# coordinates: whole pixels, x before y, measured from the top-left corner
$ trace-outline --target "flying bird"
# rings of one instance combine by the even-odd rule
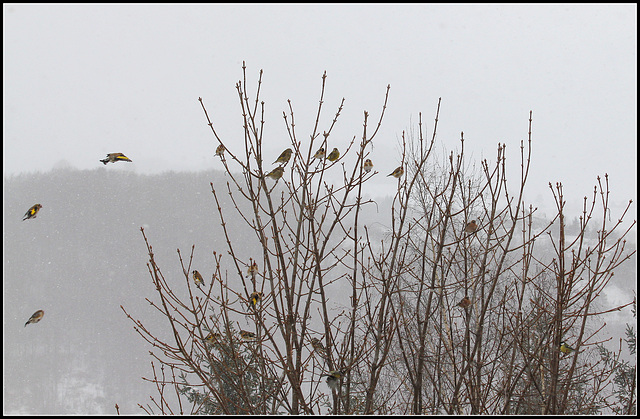
[[[471,222],[467,224],[464,230],[464,232],[468,233],[472,233],[476,231],[478,227],[475,220],[472,220]]]
[[[39,310],[34,313],[33,314],[25,324],[24,327],[26,327],[26,325],[33,323],[37,323],[42,319],[44,315],[44,311],[43,310]]]
[[[132,160],[131,160],[122,153],[109,153],[105,159],[99,160],[105,165],[110,162],[114,163],[118,161],[123,161],[132,162]]]
[[[215,154],[217,156],[223,156],[224,152],[226,149],[224,145],[220,144],[216,149]]]
[[[331,371],[327,374],[322,375],[322,377],[327,377],[326,383],[327,383],[329,387],[333,390],[337,390],[339,386],[341,378],[343,377],[343,373],[339,371]]]
[[[266,176],[271,178],[277,181],[278,180],[281,178],[284,173],[284,168],[281,166],[280,166],[270,171]]]
[[[194,281],[197,286],[199,287],[202,285],[204,285],[203,277],[202,276],[197,270],[193,270],[192,272]]]
[[[468,296],[466,296],[456,305],[465,309],[471,305],[471,301]]]
[[[291,148],[287,148],[287,149],[283,151],[274,163],[281,163],[284,165],[286,165],[290,159],[292,154],[292,150]]]
[[[320,159],[324,157],[325,157],[326,153],[325,154],[325,150],[322,146],[321,148],[319,148],[317,152],[314,154],[313,158],[316,159]]]
[[[400,166],[394,170],[391,174],[387,175],[388,176],[392,176],[396,178],[400,178],[404,173],[404,170],[402,166]]]
[[[29,219],[36,218],[37,216],[38,211],[42,208],[42,204],[35,204],[26,212],[22,221]]]
[[[336,148],[334,148],[331,153],[327,156],[327,159],[332,162],[334,162],[339,159],[340,154],[339,150]]]
[[[371,160],[370,159],[366,159],[363,167],[365,172],[368,173],[373,169],[373,164]]]

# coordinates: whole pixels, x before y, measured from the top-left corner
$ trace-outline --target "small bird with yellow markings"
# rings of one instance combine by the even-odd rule
[[[196,285],[199,287],[202,285],[204,285],[203,277],[202,276],[197,270],[193,270],[192,272],[193,276],[193,279]]]
[[[287,149],[283,151],[274,163],[281,163],[284,165],[286,165],[290,159],[292,154],[292,150],[291,148],[287,148]]]
[[[334,162],[340,157],[340,153],[338,149],[336,148],[334,148],[331,153],[327,156],[327,160]]]
[[[400,178],[404,173],[404,170],[402,166],[400,166],[394,170],[391,174],[387,175],[388,176],[392,176],[396,178]]]
[[[107,154],[106,158],[99,161],[101,161],[105,166],[108,162],[114,163],[118,161],[123,161],[132,162],[132,160],[131,160],[122,153],[111,153]]]
[[[42,208],[42,204],[35,204],[26,212],[22,221],[29,219],[36,218],[37,216],[38,211]]]
[[[456,305],[465,309],[471,305],[471,301],[468,296],[466,296]]]
[[[26,325],[33,323],[37,323],[42,319],[44,315],[44,311],[43,310],[39,310],[34,313],[33,314],[25,324],[24,327],[26,327]]]
[[[363,166],[365,172],[368,173],[373,169],[373,164],[371,160],[372,159],[366,159]]]
[[[568,354],[574,351],[576,349],[574,349],[569,346],[563,341],[560,346],[560,351],[563,353]]]
[[[266,177],[269,177],[277,181],[278,180],[281,178],[284,173],[284,168],[281,166],[279,166],[267,174],[266,173]]]
[[[329,387],[333,390],[337,390],[340,384],[340,380],[341,380],[344,374],[343,372],[339,371],[331,371],[327,374],[325,374],[320,377],[327,377],[326,383],[327,383]]]
[[[475,220],[473,220],[465,226],[464,232],[469,233],[473,233],[477,230],[478,226]]]
[[[311,338],[311,342],[312,346],[317,353],[320,354],[321,357],[325,359],[327,358],[327,353],[325,348],[321,341],[317,338],[313,337],[315,338]]]
[[[240,336],[245,340],[254,340],[256,337],[255,333],[248,331],[244,330],[240,330]]]
[[[253,307],[255,307],[260,300],[262,299],[263,295],[263,293],[261,292],[253,292],[250,297],[250,302]]]
[[[218,156],[222,157],[223,156],[226,149],[224,145],[221,144],[216,148],[215,155]]]
[[[221,338],[221,334],[219,333],[212,333],[210,332],[204,339],[207,344],[213,344],[218,343],[220,338]]]
[[[314,154],[313,159],[321,159],[325,157],[326,153],[325,154],[325,150],[322,146],[321,148],[319,148],[317,152]]]

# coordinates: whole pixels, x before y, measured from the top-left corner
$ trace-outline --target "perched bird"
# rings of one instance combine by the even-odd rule
[[[312,346],[316,352],[318,352],[321,356],[321,357],[326,359],[327,355],[326,349],[322,343],[319,339],[314,337],[315,338],[311,338],[311,342]]]
[[[332,162],[337,161],[340,155],[340,154],[339,150],[336,148],[334,148],[331,153],[327,156],[327,159]]]
[[[281,178],[284,173],[284,168],[281,166],[280,166],[270,171],[266,176],[271,178],[277,181],[278,180]]]
[[[131,160],[122,153],[109,153],[105,159],[99,161],[101,161],[105,165],[110,162],[114,163],[118,161],[123,161],[132,162],[132,160]]]
[[[466,296],[456,305],[465,309],[471,305],[471,301],[468,296]]]
[[[286,165],[290,159],[292,154],[292,150],[291,148],[287,148],[287,149],[283,151],[274,163],[281,163],[284,165]]]
[[[204,285],[203,277],[202,276],[197,270],[193,270],[192,272],[194,281],[197,286],[199,287],[202,285]]]
[[[327,374],[322,375],[322,377],[327,377],[326,383],[327,383],[329,387],[333,390],[337,390],[338,386],[339,388],[340,381],[344,374],[342,372],[338,371],[331,371]]]
[[[224,145],[220,144],[216,149],[215,154],[217,156],[223,156],[224,152],[226,149]]]
[[[241,336],[244,340],[251,340],[255,339],[256,336],[255,333],[249,331],[241,330],[239,332]]]
[[[247,277],[254,278],[259,272],[257,263],[254,261],[248,268],[247,273]]]
[[[478,227],[475,220],[472,220],[471,222],[467,224],[464,230],[464,232],[468,233],[472,233],[476,231]]]
[[[218,342],[221,337],[221,334],[219,333],[212,333],[210,332],[204,339],[207,344],[213,344]]]
[[[35,204],[26,212],[24,216],[23,221],[29,219],[36,218],[37,216],[38,211],[42,208],[42,204]]]
[[[32,323],[37,323],[42,319],[44,315],[44,311],[43,310],[39,310],[34,313],[33,314],[25,324],[25,326]]]
[[[263,293],[261,292],[253,292],[250,297],[250,300],[251,304],[255,307],[260,300],[262,299]]]
[[[568,354],[574,351],[574,349],[569,346],[563,341],[560,346],[560,351],[563,353]]]
[[[313,158],[316,159],[321,159],[326,156],[325,150],[322,146],[321,148],[319,148],[317,152],[314,154]]]
[[[371,160],[370,159],[366,159],[363,167],[365,172],[368,173],[373,169],[373,164]]]
[[[396,178],[400,178],[404,173],[404,170],[402,166],[400,166],[394,170],[391,174],[387,175],[388,176],[392,176]]]

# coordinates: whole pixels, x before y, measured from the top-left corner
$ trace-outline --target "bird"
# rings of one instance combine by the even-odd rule
[[[574,349],[569,346],[563,341],[560,346],[560,351],[563,353],[568,354],[574,351],[576,349]]]
[[[291,148],[287,148],[287,149],[283,151],[274,163],[281,163],[285,165],[287,164],[290,159],[292,154],[292,150]]]
[[[254,278],[258,273],[259,272],[257,263],[254,261],[248,268],[247,273],[247,277]]]
[[[37,216],[38,211],[42,208],[42,204],[35,204],[26,212],[22,221],[29,219],[36,218]]]
[[[340,371],[331,371],[327,374],[322,375],[322,377],[327,377],[326,383],[327,383],[329,387],[333,390],[337,390],[339,386],[340,381],[344,374]]]
[[[216,149],[215,154],[217,156],[223,156],[224,152],[226,149],[224,145],[220,144]]]
[[[202,276],[197,270],[193,270],[192,272],[194,281],[197,286],[199,287],[202,285],[204,285],[203,277]]]
[[[207,344],[213,344],[218,342],[221,336],[221,334],[219,333],[212,333],[210,332],[204,339]]]
[[[132,160],[131,160],[122,153],[109,153],[105,159],[99,160],[105,165],[110,162],[114,163],[118,161],[123,161],[132,162]]]
[[[244,340],[251,340],[255,339],[256,336],[255,333],[249,331],[241,330],[239,332],[241,336]]]
[[[277,181],[278,180],[281,178],[284,173],[284,168],[281,166],[279,166],[267,174],[265,175]]]
[[[471,305],[471,301],[468,296],[466,296],[456,305],[465,309]]]
[[[262,299],[263,293],[261,292],[253,292],[250,297],[250,300],[251,304],[255,307],[260,300]]]
[[[44,311],[43,310],[39,310],[34,313],[33,314],[25,324],[25,326],[32,323],[37,323],[42,319],[44,315]]]
[[[371,160],[370,159],[366,159],[364,163],[364,171],[367,173],[371,172],[371,171],[373,168],[373,164]]]
[[[331,153],[327,156],[327,159],[332,162],[337,161],[340,155],[340,154],[339,150],[336,148],[334,148]]]
[[[322,146],[321,148],[319,148],[317,152],[314,154],[313,158],[316,159],[320,159],[324,157],[325,157],[325,150]]]
[[[326,359],[327,355],[326,349],[322,343],[319,339],[314,337],[315,338],[311,338],[311,342],[312,346],[316,352],[318,352],[321,356],[321,357]]]
[[[465,226],[464,232],[468,233],[472,233],[476,231],[478,227],[475,220],[473,220]]]
[[[387,175],[388,176],[392,176],[396,178],[400,178],[404,173],[404,170],[402,166],[400,166],[394,170],[391,174]]]

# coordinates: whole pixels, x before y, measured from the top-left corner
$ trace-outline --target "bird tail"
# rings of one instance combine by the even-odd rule
[[[102,162],[105,166],[108,162],[108,159],[105,159],[101,160],[98,161]]]

